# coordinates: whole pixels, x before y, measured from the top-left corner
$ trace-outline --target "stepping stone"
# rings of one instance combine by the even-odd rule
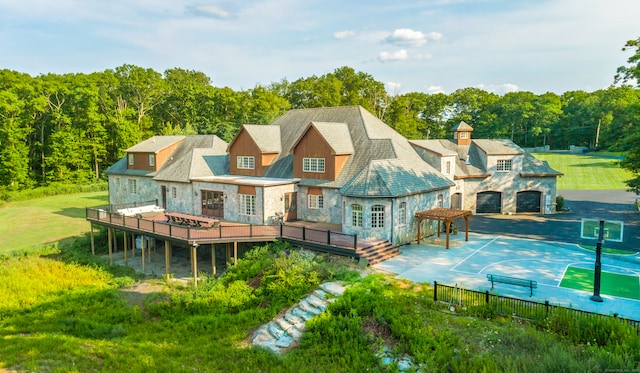
[[[274,320],[274,321],[283,331],[287,331],[289,329],[293,327],[293,326],[289,321],[282,317]]]
[[[305,320],[298,316],[297,316],[290,312],[288,312],[284,314],[284,319],[294,326],[301,323],[304,323]]]
[[[296,307],[292,312],[292,314],[301,318],[306,321],[313,317],[313,315],[305,311],[300,308]]]
[[[292,328],[287,331],[287,335],[288,335],[295,340],[299,339],[302,335],[302,331],[303,332],[305,328],[305,324],[300,324],[300,330],[298,327]]]
[[[312,294],[313,295],[321,299],[326,300],[328,296],[327,292],[321,289],[317,289],[313,291]]]
[[[305,300],[299,302],[298,307],[310,314],[314,315],[318,315],[322,313],[322,310],[319,309],[315,307],[309,303]]]
[[[261,345],[267,341],[273,341],[273,336],[269,333],[268,328],[265,324],[255,331],[252,339],[252,343],[256,344]]]
[[[276,339],[280,339],[284,334],[284,330],[283,330],[276,324],[272,322],[271,322],[267,324],[268,332]]]
[[[326,301],[317,297],[313,295],[309,295],[306,299],[307,302],[311,305],[321,310],[322,311],[326,310]]]
[[[324,283],[320,285],[320,288],[325,291],[325,292],[330,293],[335,296],[339,296],[343,294],[346,288],[345,286],[338,282],[327,282],[329,283]]]
[[[285,335],[276,341],[275,346],[276,346],[280,348],[288,348],[294,341],[295,340],[291,337]]]

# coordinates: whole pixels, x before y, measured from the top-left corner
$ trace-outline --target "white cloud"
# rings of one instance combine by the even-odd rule
[[[353,31],[337,31],[339,32],[334,32],[333,37],[336,39],[345,39],[350,38],[356,35],[357,34]]]
[[[201,16],[209,17],[219,19],[228,19],[232,16],[230,12],[218,6],[212,5],[196,5],[191,8],[191,11],[195,14]]]
[[[402,49],[396,52],[388,52],[384,51],[379,53],[378,59],[383,62],[392,61],[400,61],[408,59],[408,53],[406,50]]]
[[[426,92],[429,94],[445,93],[444,89],[440,86],[432,86],[434,85],[426,87]]]
[[[395,95],[399,93],[402,86],[401,83],[393,82],[388,82],[386,83],[385,84],[385,88],[390,95]]]
[[[493,85],[486,85],[482,84],[476,85],[476,89],[477,88],[484,90],[488,92],[493,93],[500,95],[512,92],[515,92],[519,90],[519,88],[517,85],[509,83],[503,83],[505,84]]]
[[[443,35],[437,32],[433,32],[425,34],[420,31],[416,31],[411,29],[403,28],[394,30],[392,34],[386,37],[386,41],[393,44],[400,45],[407,45],[417,47],[421,46],[427,43],[428,40],[440,40]]]

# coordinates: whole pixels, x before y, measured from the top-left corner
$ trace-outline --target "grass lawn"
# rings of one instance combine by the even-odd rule
[[[93,207],[108,204],[108,191],[65,195],[9,203],[4,207],[0,209],[0,221],[5,223],[0,225],[0,254],[7,254],[15,251],[36,249],[44,244],[57,242],[63,239],[80,235],[90,230],[90,225],[85,219],[85,207]]]
[[[535,153],[536,158],[547,161],[552,168],[564,174],[558,181],[557,190],[627,190],[625,182],[633,177],[632,173],[621,168],[618,160],[585,155],[546,153]]]
[[[601,294],[640,300],[640,280],[638,276],[625,275],[602,271],[601,274]],[[593,283],[594,271],[590,269],[586,269],[574,267],[569,267],[566,272],[560,284],[561,287],[587,291],[593,291]]]

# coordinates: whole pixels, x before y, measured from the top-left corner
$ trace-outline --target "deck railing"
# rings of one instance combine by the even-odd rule
[[[126,216],[109,212],[105,209],[95,208],[86,208],[86,219],[90,221],[107,223],[113,225],[176,239],[190,241],[228,241],[234,239],[248,239],[252,238],[269,239],[283,238],[352,250],[354,254],[357,247],[357,235],[349,234],[327,230],[321,230],[309,228],[302,226],[293,226],[284,224],[268,225],[241,224],[235,225],[224,223],[212,228],[200,228],[170,224],[164,221],[149,220],[133,216]]]
[[[488,290],[484,292],[466,289],[455,286],[444,285],[434,281],[434,301],[442,301],[451,303],[453,305],[460,305],[465,307],[484,306],[491,304],[495,307],[495,311],[499,314],[504,315],[513,315],[519,317],[530,319],[535,319],[541,316],[547,316],[553,313],[561,310],[573,315],[591,318],[598,318],[605,319],[614,318],[625,324],[635,328],[637,333],[640,334],[640,320],[631,319],[618,317],[616,312],[612,316],[555,305],[551,305],[549,301],[540,302],[492,294]]]

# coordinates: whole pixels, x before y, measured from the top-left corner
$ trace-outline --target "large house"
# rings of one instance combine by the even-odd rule
[[[127,149],[125,157],[108,169],[110,205],[157,200],[161,207],[169,211],[216,217],[224,220],[262,225],[275,223],[283,215],[285,221],[299,219],[340,225],[343,232],[366,238],[386,239],[399,246],[416,238],[417,225],[414,213],[436,207],[457,207],[482,212],[520,212],[518,205],[527,206],[527,210],[550,212],[555,195],[556,172],[509,141],[470,140],[471,127],[462,124],[454,130],[455,140],[408,141],[361,106],[290,110],[269,125],[243,125],[229,145],[215,136],[155,136]],[[433,232],[433,224],[428,222],[421,232]],[[538,209],[532,208],[536,197]]]

